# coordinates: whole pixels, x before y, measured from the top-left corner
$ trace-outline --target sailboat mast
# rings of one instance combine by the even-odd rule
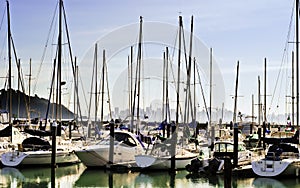
[[[77,92],[77,87],[76,89],[77,81],[77,75],[76,77],[77,73],[77,67],[76,56],[75,58],[75,63],[74,61],[75,65],[75,72],[74,76],[75,74],[74,81],[74,102],[73,100],[74,106],[74,120],[77,121],[77,117],[76,106]],[[76,123],[77,125],[77,122]]]
[[[130,51],[130,102],[131,100],[130,105],[130,114],[132,114],[132,110],[133,98],[133,89],[132,91],[133,83],[133,46],[131,46]],[[132,126],[134,125],[131,125],[131,131],[133,128]]]
[[[103,120],[103,116],[104,100],[104,84],[105,84],[104,80],[105,76],[104,78],[105,74],[104,76],[105,72],[105,50],[103,50],[103,59],[102,74],[102,80],[101,95],[101,99],[102,103],[101,108],[101,126],[102,128]]]
[[[131,73],[130,64],[130,57],[128,54],[128,59],[127,63],[128,69],[127,75],[128,73],[127,77],[129,78],[127,78],[128,90],[128,102],[129,114],[131,114],[131,96],[130,87],[131,89],[130,81],[131,77],[130,79],[130,71]]]
[[[209,116],[209,127],[212,128],[212,121],[211,123],[212,115],[212,68],[213,70],[212,61],[212,48],[210,48],[210,101]]]
[[[237,61],[237,68],[236,83],[235,90],[234,105],[234,110],[233,121],[234,125],[236,123],[236,119],[237,105],[237,99],[238,85],[239,68],[239,61]]]
[[[94,119],[95,117],[94,122],[95,120],[94,125],[96,129],[97,123],[97,119],[98,103],[98,94],[97,87],[98,83],[97,82],[97,77],[98,67],[97,63],[98,65],[97,58],[98,60],[98,55],[97,42],[95,45],[95,115]]]
[[[181,62],[180,64],[181,58],[181,34],[182,30],[181,32],[182,26],[182,18],[183,17],[179,16],[179,36],[178,40],[179,40],[178,46],[179,44],[178,53],[178,71],[177,76],[178,76],[177,80],[177,84],[176,101],[177,102],[176,109],[176,131],[178,130],[179,124],[179,106],[180,94],[179,96],[180,88],[180,68]]]
[[[61,105],[61,74],[62,54],[62,10],[63,2],[64,1],[60,0],[59,9],[59,23],[58,40],[58,56],[57,58],[58,62],[58,66],[57,83],[57,101],[58,107],[56,111],[56,120],[61,120],[62,116]]]
[[[169,86],[168,88],[169,81],[167,80],[169,80],[168,76],[169,62],[169,50],[167,46],[166,49],[166,66],[165,73],[166,71],[165,76],[166,82],[165,82],[166,84],[165,85],[166,89],[165,87],[166,91],[165,104],[166,105],[165,109],[165,113],[166,121],[170,122],[171,121],[170,119],[170,115],[169,100],[169,88],[168,90]]]
[[[176,166],[175,159],[176,151],[177,137],[177,133],[179,126],[179,104],[180,94],[179,96],[180,88],[180,74],[181,56],[181,42],[182,24],[182,16],[179,16],[179,26],[178,49],[178,65],[177,70],[178,68],[177,76],[178,76],[177,80],[177,84],[176,101],[176,128],[175,132],[172,126],[172,141],[173,139],[171,150],[171,170],[174,170]]]
[[[58,36],[58,47],[57,60],[58,64],[57,69],[58,73],[57,74],[57,78],[56,105],[56,112],[55,116],[56,122],[53,122],[52,127],[51,127],[53,132],[52,133],[52,148],[51,161],[51,165],[52,169],[54,169],[56,165],[56,145],[57,123],[61,124],[62,115],[61,100],[61,84],[62,86],[61,79],[61,73],[62,45],[62,13],[63,1],[61,0],[59,2],[59,17]],[[51,176],[51,179],[55,178],[53,177],[55,176]],[[54,71],[55,73],[55,68]]]
[[[258,127],[260,128],[261,123],[260,125],[261,115],[261,103],[260,99],[261,101],[260,94],[260,76],[258,76]]]
[[[8,32],[7,36],[8,48],[8,56],[9,66],[8,83],[9,100],[9,124],[13,123],[12,122],[12,92],[11,87],[12,89],[11,80],[12,75],[11,66],[11,36],[10,21],[10,17],[9,4],[8,0],[6,1],[7,5],[7,16]]]
[[[142,50],[142,26],[143,20],[141,15],[140,17],[140,27],[138,47],[138,57],[137,61],[138,65],[138,78],[137,76],[138,82],[138,90],[137,107],[137,126],[138,126],[139,126],[140,121],[139,112],[140,97],[140,93],[141,77],[141,66]],[[136,127],[136,131],[138,131],[138,127],[137,128]]]
[[[196,60],[194,57],[193,62],[193,66],[194,64],[193,71],[194,69],[193,75],[194,73],[194,79],[193,77],[194,81],[194,89],[193,93],[194,91],[193,97],[194,95],[194,100],[193,100],[194,102],[194,106],[193,104],[194,108],[194,116],[195,120],[194,124],[195,123],[194,125],[196,126],[196,118],[197,120],[196,115],[197,115],[196,104]]]
[[[294,51],[292,51],[292,93],[291,97],[292,101],[292,110],[291,121],[291,125],[294,125],[294,102],[295,104],[294,98],[295,100],[294,93]]]
[[[296,102],[297,106],[296,107],[297,111],[296,118],[296,125],[298,129],[299,123],[299,32],[298,34],[299,30],[299,0],[296,0],[296,8],[295,15],[296,23],[295,21],[296,27],[296,46],[296,93]]]
[[[166,85],[165,87],[166,79],[166,75],[165,77],[166,72],[165,74],[166,70],[165,72],[166,66],[166,52],[163,52],[163,87],[162,91],[163,89],[162,100],[162,119],[166,118],[165,119],[167,122],[166,117],[164,117],[165,112],[166,112],[168,111],[164,109],[166,109],[165,106],[166,105],[165,100],[166,102],[165,97],[165,89]]]
[[[169,102],[169,98],[168,83],[169,83],[168,78],[168,71],[169,67],[168,69],[169,63],[169,51],[167,46],[166,49],[166,99],[165,97],[166,101],[166,121],[168,116],[169,120],[170,123],[170,113]]]
[[[30,68],[29,73],[29,86],[28,91],[29,89],[28,94],[28,106],[29,118],[31,118],[30,112],[31,110],[30,100],[31,90],[31,82],[32,70],[31,63],[31,59],[30,57],[29,66],[29,70]]]
[[[112,116],[111,104],[109,88],[108,81],[108,74],[106,60],[104,62],[104,68],[106,75],[105,73],[106,77],[106,83],[107,95],[108,99],[107,100],[108,104],[109,112],[110,119],[114,118]]]
[[[265,71],[264,78],[264,123],[268,122],[267,121],[267,114],[266,116],[267,112],[266,114],[267,109],[266,102],[266,98],[267,94],[266,93],[266,89],[267,85],[265,84],[267,84],[266,79],[267,81],[267,69],[266,71],[267,64],[267,60],[265,57],[264,62],[264,73]]]
[[[190,81],[191,77],[191,73],[192,57],[192,50],[193,34],[193,15],[191,18],[191,26],[190,41],[189,54],[188,69],[188,83],[189,81],[188,85],[189,91],[188,90],[189,96],[189,101],[193,100],[191,98],[190,83],[192,82]],[[194,122],[195,121],[194,110],[192,103],[191,104],[191,110],[192,122]]]

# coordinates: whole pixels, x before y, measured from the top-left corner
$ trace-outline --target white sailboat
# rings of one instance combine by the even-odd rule
[[[177,98],[176,121],[173,128],[176,126],[176,130],[173,132],[172,137],[161,142],[159,139],[156,140],[157,142],[153,144],[150,154],[137,155],[135,156],[136,164],[141,168],[166,170],[173,169],[171,170],[178,169],[183,169],[194,159],[198,157],[199,153],[193,153],[189,151],[183,147],[184,143],[178,144],[177,141],[177,136],[179,128],[179,119],[178,117],[180,112],[179,107],[180,72],[181,56],[181,41],[183,25],[182,22],[182,18],[180,15],[179,20],[179,40],[178,38],[179,43],[178,60],[178,77],[177,94],[176,92]],[[168,93],[167,82],[166,87],[166,112],[167,112],[168,108]],[[168,48],[166,50],[167,63],[168,65]],[[187,86],[188,84],[188,88],[190,84],[188,77]],[[166,75],[168,74],[168,70],[166,67]],[[167,118],[168,112],[166,114],[166,122]],[[191,63],[191,59],[189,59],[189,63]],[[188,94],[186,98],[190,97]],[[191,70],[189,68],[188,72]],[[189,88],[187,89],[189,92]]]
[[[1,161],[4,166],[12,167],[23,166],[50,166],[51,162],[52,152],[51,150],[44,150],[28,151],[24,152],[17,150],[13,150],[9,152],[5,152],[1,157]],[[56,155],[56,163],[57,165],[64,164],[62,165],[78,163],[79,161],[77,157],[73,152],[68,149],[62,148],[57,148]]]
[[[6,152],[1,155],[1,161],[4,166],[14,167],[18,166],[45,165],[51,166],[50,165],[56,166],[56,164],[64,164],[75,163],[79,162],[79,160],[73,151],[74,150],[73,146],[70,142],[66,142],[60,137],[57,138],[61,140],[56,140],[56,132],[52,135],[52,131],[57,129],[61,127],[56,124],[60,122],[62,118],[61,97],[61,87],[63,83],[61,79],[62,49],[61,50],[62,44],[62,32],[61,34],[62,29],[63,1],[59,0],[59,27],[57,55],[57,66],[56,68],[56,61],[54,61],[54,68],[53,77],[55,76],[55,72],[57,67],[57,89],[56,114],[56,120],[51,124],[51,128],[57,127],[51,131],[39,131],[45,133],[44,137],[45,136],[52,136],[52,146],[48,141],[32,136],[25,140],[19,145],[18,149],[14,148],[10,151]],[[51,88],[52,88],[55,79],[52,79]],[[9,10],[9,4],[7,0],[7,9]],[[9,31],[9,39],[10,40],[10,28]],[[12,42],[9,41],[9,45]],[[9,11],[8,12],[8,18],[9,16]]]
[[[141,154],[145,152],[144,145],[138,138],[135,134],[127,131],[116,130],[114,133],[114,140],[113,151],[114,149],[113,157],[113,161],[109,161],[110,143],[110,134],[105,138],[97,143],[92,145],[85,146],[80,149],[75,150],[75,153],[81,161],[83,163],[88,167],[104,167],[109,164],[118,165],[128,167],[132,167],[136,166],[135,161],[135,155]]]
[[[271,143],[264,157],[258,160],[252,161],[252,168],[253,172],[259,176],[265,177],[286,176],[298,176],[300,168],[300,162],[298,144],[299,140],[299,131],[297,131],[294,136],[295,137],[289,138],[265,138],[265,141]]]
[[[252,161],[252,168],[253,172],[259,176],[264,177],[290,176],[299,176],[300,163],[299,152],[299,118],[298,119],[299,113],[299,98],[298,94],[294,97],[294,92],[292,87],[292,96],[298,101],[295,102],[297,109],[296,114],[297,118],[297,122],[295,126],[292,121],[292,126],[288,126],[291,128],[294,126],[298,129],[292,137],[278,138],[263,138],[265,143],[269,144],[269,147],[264,158],[258,160]],[[299,0],[296,0],[295,3],[296,34],[295,32],[296,38],[295,44],[296,50],[296,57],[295,61],[298,66],[298,64],[298,55],[299,51],[298,46],[299,46],[298,37],[298,33],[299,27],[298,29],[299,15]],[[299,79],[298,70],[296,70],[296,85],[297,94],[299,90],[299,82],[298,84]],[[294,106],[292,106],[292,114],[294,117]],[[299,69],[297,65],[295,69]],[[294,69],[294,64],[292,69]]]

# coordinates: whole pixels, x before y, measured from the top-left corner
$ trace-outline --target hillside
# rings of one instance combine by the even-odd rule
[[[12,106],[13,116],[11,117],[17,117],[18,115],[18,110],[19,112],[19,118],[27,118],[26,102],[28,105],[29,97],[29,96],[19,91],[13,90],[12,93]],[[36,95],[34,96],[30,96],[30,117],[33,118],[45,118],[46,116],[47,109],[48,103],[48,99],[40,98]],[[8,91],[3,89],[1,90],[0,91],[0,109],[3,110],[7,110],[8,112]],[[67,107],[62,106],[62,118],[65,119],[71,119],[74,117],[72,112],[66,108]],[[52,114],[56,114],[55,113],[55,111],[53,112],[53,106],[55,110],[55,103],[51,103],[50,105],[48,118],[52,118]]]

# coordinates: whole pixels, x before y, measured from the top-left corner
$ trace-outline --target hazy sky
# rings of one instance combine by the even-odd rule
[[[189,1],[177,0],[154,0],[150,1],[140,0],[124,0],[120,1],[96,0],[65,0],[64,2],[72,45],[73,55],[77,56],[79,65],[87,53],[100,38],[121,27],[139,22],[139,17],[143,16],[144,22],[157,22],[166,23],[176,26],[178,25],[178,16],[182,14],[185,29],[190,30],[190,17],[194,15],[194,34],[209,48],[213,48],[214,57],[221,71],[225,88],[225,107],[233,111],[233,99],[235,83],[237,61],[240,61],[239,89],[238,108],[242,113],[251,114],[251,95],[255,96],[255,104],[257,104],[258,76],[261,76],[261,94],[263,94],[263,72],[264,58],[267,58],[268,75],[267,82],[267,107],[274,113],[289,111],[285,104],[287,95],[291,95],[285,83],[291,81],[286,74],[284,80],[277,85],[276,94],[273,94],[280,65],[291,66],[289,62],[285,62],[284,51],[294,4],[294,0],[253,0],[249,1],[231,0],[222,1],[218,0],[193,0]],[[11,27],[14,42],[19,57],[25,65],[31,59],[36,72],[41,61],[51,23],[57,4],[57,0],[28,0],[24,1],[10,1]],[[46,98],[48,85],[35,93]],[[2,0],[0,7],[0,16],[5,11],[6,1]],[[293,40],[294,27],[292,24],[290,40]],[[289,53],[294,48],[290,43],[287,49]],[[208,93],[208,85],[204,82],[204,88]],[[0,43],[1,47],[6,45],[5,41]],[[29,70],[24,64],[24,72]],[[2,36],[0,40],[6,40]],[[5,30],[3,25],[1,31]],[[49,43],[51,45],[52,35]],[[3,83],[3,78],[0,82]]]

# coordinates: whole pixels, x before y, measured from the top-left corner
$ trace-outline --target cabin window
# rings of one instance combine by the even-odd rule
[[[215,145],[215,151],[218,152],[233,152],[233,144],[227,143],[219,143]]]

